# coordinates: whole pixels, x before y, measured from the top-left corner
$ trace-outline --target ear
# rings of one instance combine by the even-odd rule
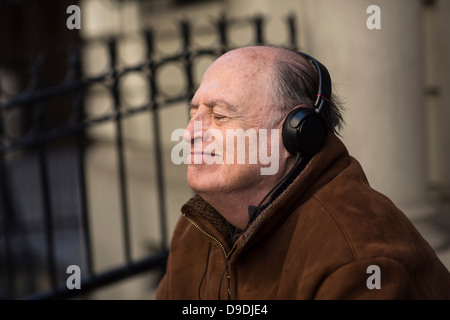
[[[289,159],[296,156],[289,153],[284,145],[283,140],[283,136],[282,138],[283,133],[282,128],[283,130],[283,124],[285,120],[285,117],[281,123],[275,128],[278,129],[279,137],[278,136],[279,142],[279,151],[280,159],[279,157],[280,162],[285,162],[289,161]]]
[[[280,153],[281,157],[284,161],[289,161],[290,158],[293,158],[297,155],[294,155],[288,152],[286,148],[284,146],[282,142],[282,138],[281,140],[281,147],[282,145],[281,149],[282,149]]]

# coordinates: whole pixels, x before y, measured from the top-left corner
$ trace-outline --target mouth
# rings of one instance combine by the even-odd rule
[[[193,151],[195,152],[191,152],[187,159],[188,163],[191,164],[197,165],[202,164],[217,164],[222,162],[222,160],[219,155],[213,152]]]
[[[191,156],[210,156],[214,157],[219,156],[219,155],[215,153],[195,152],[191,152],[191,154],[190,152]]]

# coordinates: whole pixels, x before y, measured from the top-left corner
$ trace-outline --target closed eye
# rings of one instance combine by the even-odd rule
[[[213,118],[216,120],[221,120],[226,118],[227,117],[219,114],[213,114]]]

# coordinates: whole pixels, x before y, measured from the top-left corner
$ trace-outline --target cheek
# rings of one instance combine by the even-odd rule
[[[248,129],[244,131],[240,129],[236,131],[231,131],[227,134],[226,139],[224,146],[224,159],[225,163],[230,165],[234,164],[245,165],[251,164],[249,165],[257,164],[258,160],[258,140],[257,133],[255,129]]]

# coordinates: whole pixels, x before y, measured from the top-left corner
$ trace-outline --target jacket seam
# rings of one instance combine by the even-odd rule
[[[332,271],[330,274],[332,274],[342,269],[343,268],[348,266],[354,263],[360,263],[365,261],[369,261],[384,260],[396,263],[399,267],[400,266],[407,275],[410,276],[410,272],[409,271],[403,263],[397,259],[390,257],[382,255],[373,255],[375,256],[368,257],[345,263],[341,265]]]
[[[347,235],[340,223],[337,220],[334,215],[322,201],[318,198],[316,194],[312,194],[314,195],[312,196],[315,200],[319,202],[319,203],[325,210],[332,219],[336,225],[339,229],[350,249],[352,254],[355,261],[359,260],[359,258],[353,245],[350,239]]]

